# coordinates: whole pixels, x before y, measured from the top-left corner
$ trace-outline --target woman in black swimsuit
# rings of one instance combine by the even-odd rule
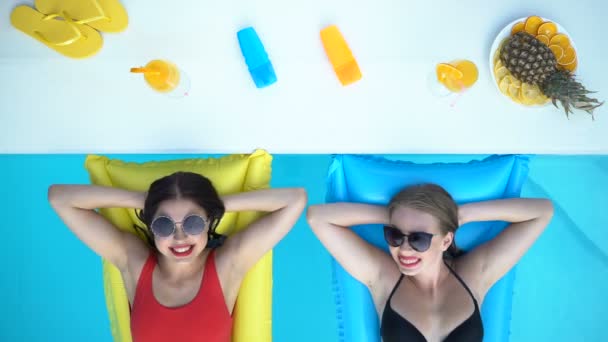
[[[551,220],[553,213],[552,203],[545,199],[510,199],[479,202],[457,206],[451,196],[439,185],[423,184],[406,188],[393,197],[388,206],[348,203],[336,203],[310,206],[306,217],[314,232],[326,248],[351,275],[369,288],[381,321],[381,334],[384,342],[407,341],[482,341],[483,335],[480,306],[488,290],[512,268],[540,235]],[[493,239],[464,254],[454,245],[454,235],[458,227],[468,222],[495,220],[511,222],[509,226]],[[363,240],[347,227],[357,225],[377,223],[384,225],[384,236],[389,245],[390,255]]]

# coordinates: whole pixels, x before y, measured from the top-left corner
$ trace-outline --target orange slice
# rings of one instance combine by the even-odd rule
[[[515,24],[514,24],[511,31],[511,35],[513,35],[518,32],[523,31],[524,31],[525,26],[525,22],[519,22]]]
[[[538,27],[537,34],[546,36],[550,39],[552,37],[557,34],[557,25],[552,22],[544,22]]]
[[[570,41],[567,35],[563,34],[557,34],[550,38],[550,45],[558,45],[565,49],[569,46],[570,46]]]
[[[463,82],[463,72],[454,66],[450,64],[444,63],[439,63],[436,68],[437,80],[441,83],[452,92],[458,92],[462,91],[464,87]]]
[[[558,65],[561,69],[566,70],[567,70],[573,73],[576,70],[578,62],[576,58],[574,61],[575,62],[565,65]]]
[[[455,67],[449,64],[445,63],[439,63],[436,68],[437,78],[439,82],[443,82],[448,79],[454,80],[463,78],[463,73]]]
[[[542,24],[543,22],[542,18],[541,18],[537,16],[529,16],[525,22],[525,25],[524,30],[529,33],[535,36],[536,36],[537,33],[539,28]]]
[[[559,45],[553,44],[555,45],[549,45],[549,49],[553,52],[555,57],[559,64],[559,60],[563,58],[564,53],[564,49]]]
[[[544,35],[537,35],[536,38],[544,44],[548,46],[549,46],[549,44],[550,38],[548,36]]]
[[[576,53],[573,47],[572,46],[568,46],[564,51],[562,56],[557,61],[559,65],[568,65],[575,62],[576,58]]]

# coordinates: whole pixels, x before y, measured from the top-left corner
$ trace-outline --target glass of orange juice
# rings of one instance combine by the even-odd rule
[[[180,97],[188,95],[189,87],[189,80],[185,73],[178,68],[175,64],[165,60],[152,60],[143,67],[130,68],[132,73],[143,73],[146,81],[151,88],[159,92],[164,93],[172,97]]]
[[[472,62],[468,60],[456,60],[448,63],[439,63],[436,67],[436,71],[437,81],[447,88],[450,92],[460,93],[473,86],[473,84],[478,80],[478,71],[476,65]]]
[[[440,63],[436,65],[434,73],[430,74],[429,77],[430,87],[433,94],[437,96],[455,98],[451,105],[454,106],[456,100],[468,89],[474,85],[478,78],[478,70],[476,66],[472,61],[466,60],[455,60],[448,63]]]

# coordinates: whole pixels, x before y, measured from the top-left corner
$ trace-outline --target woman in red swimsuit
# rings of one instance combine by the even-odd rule
[[[134,342],[170,341],[230,342],[232,323],[232,313],[241,283],[248,270],[289,232],[304,209],[307,199],[305,190],[298,188],[271,189],[248,192],[220,197],[208,179],[195,173],[178,172],[155,181],[145,194],[114,188],[84,185],[54,185],[49,188],[49,202],[70,230],[97,254],[114,264],[121,272],[131,306],[131,329]],[[148,235],[149,245],[133,234],[120,230],[95,211],[95,209],[117,207],[142,209],[138,215],[146,227],[142,229]],[[225,239],[214,231],[224,212],[263,211],[270,213],[251,224],[248,228]]]

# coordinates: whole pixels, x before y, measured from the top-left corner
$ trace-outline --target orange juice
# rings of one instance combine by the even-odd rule
[[[436,66],[437,80],[441,83],[448,89],[453,92],[460,92],[472,86],[478,80],[478,71],[476,66],[473,62],[466,60],[458,60],[448,63],[441,63]]]
[[[180,79],[180,72],[176,65],[170,62],[162,60],[152,60],[145,67],[139,68],[132,68],[130,72],[139,73],[144,73],[144,77],[146,81],[151,87],[157,91],[165,93],[171,92],[173,90],[179,85]]]

